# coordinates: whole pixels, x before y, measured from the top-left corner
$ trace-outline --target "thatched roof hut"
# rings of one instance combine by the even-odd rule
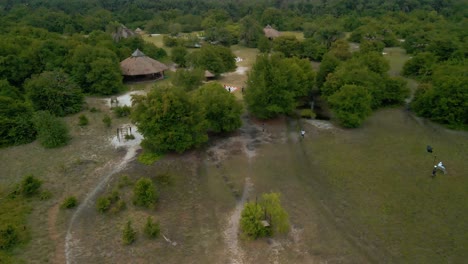
[[[132,53],[131,57],[124,60],[120,63],[121,70],[123,75],[126,80],[154,79],[164,79],[164,71],[169,68],[164,64],[147,56],[142,52],[138,49]]]
[[[138,28],[135,29],[135,33],[140,34],[140,35],[145,33],[143,31],[142,29],[138,27]]]
[[[281,34],[280,32],[273,28],[269,25],[267,25],[263,30],[266,37],[270,40],[280,36]]]

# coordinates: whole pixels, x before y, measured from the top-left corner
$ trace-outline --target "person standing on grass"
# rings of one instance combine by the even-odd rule
[[[303,139],[305,135],[305,131],[303,130],[301,130],[301,136]]]

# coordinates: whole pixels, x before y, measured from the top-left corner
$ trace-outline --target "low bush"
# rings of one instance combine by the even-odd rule
[[[77,198],[74,196],[70,196],[66,198],[61,205],[61,208],[64,209],[71,209],[77,206],[78,202]]]
[[[151,217],[148,217],[144,229],[144,233],[147,237],[151,239],[156,238],[160,235],[160,226],[159,221],[155,223]]]
[[[30,197],[36,195],[38,192],[42,184],[42,181],[30,174],[31,175],[26,175],[19,184],[16,191],[14,191],[18,193],[16,194],[20,194],[26,197]]]
[[[136,232],[133,228],[130,219],[126,224],[123,230],[122,237],[122,241],[124,245],[129,245],[133,243],[136,239]]]
[[[0,228],[0,249],[5,250],[11,249],[15,246],[20,242],[19,233],[16,227],[10,224],[6,224],[8,225],[2,226]]]
[[[113,111],[116,117],[120,118],[122,117],[126,117],[130,115],[131,113],[131,107],[127,106],[123,105],[125,106],[118,106],[113,108]]]
[[[163,157],[163,155],[151,152],[144,152],[138,156],[137,159],[139,162],[145,165],[151,165]]]
[[[111,205],[111,200],[107,197],[99,197],[97,200],[96,204],[96,208],[100,213],[104,213],[108,211]]]
[[[138,206],[146,207],[147,208],[151,207],[155,205],[158,198],[158,194],[157,193],[154,185],[151,179],[147,178],[140,178],[136,183],[134,187],[133,194],[133,203]]]

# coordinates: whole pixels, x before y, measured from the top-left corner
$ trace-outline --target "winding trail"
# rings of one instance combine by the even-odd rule
[[[74,260],[74,256],[80,252],[79,240],[73,237],[74,233],[74,227],[78,224],[82,217],[84,212],[88,209],[93,208],[98,194],[102,191],[113,175],[124,169],[127,165],[130,162],[134,159],[140,147],[139,145],[133,145],[129,146],[125,155],[119,162],[114,161],[110,161],[103,166],[97,169],[94,173],[98,173],[102,170],[109,170],[100,180],[98,184],[88,193],[82,203],[81,203],[73,214],[70,221],[65,240],[65,256],[67,264],[75,263]]]

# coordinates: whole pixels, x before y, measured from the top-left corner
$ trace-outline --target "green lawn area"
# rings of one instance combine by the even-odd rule
[[[323,197],[331,206],[333,213],[345,220],[344,226],[348,226],[351,233],[361,233],[371,244],[375,243],[379,250],[389,251],[385,254],[392,263],[461,263],[468,258],[468,223],[463,219],[468,219],[468,208],[467,199],[468,181],[466,174],[468,167],[466,160],[468,156],[468,135],[464,132],[451,131],[435,125],[417,121],[407,113],[400,109],[386,109],[376,113],[365,123],[363,128],[352,130],[343,130],[338,133],[321,133],[304,142],[304,151],[309,157],[311,163],[318,164],[319,170],[309,174],[310,177],[319,177],[328,192]],[[434,162],[443,161],[448,171],[447,176],[439,173],[435,179],[430,177]],[[435,158],[424,150],[427,144],[433,145]]]

